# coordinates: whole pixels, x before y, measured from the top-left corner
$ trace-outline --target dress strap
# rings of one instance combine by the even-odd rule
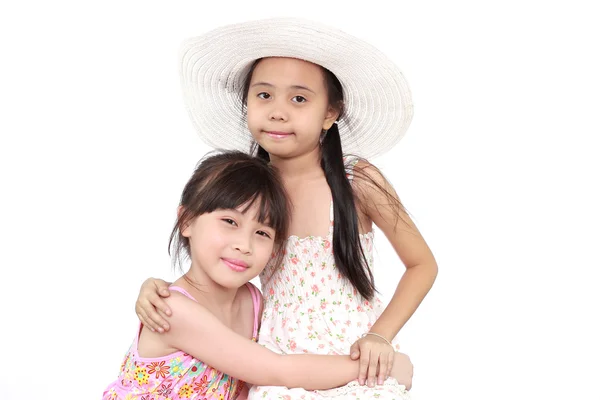
[[[254,310],[254,322],[252,340],[256,342],[258,339],[258,331],[260,316],[259,314],[262,294],[261,296],[259,289],[249,282],[246,284],[251,294],[253,302]]]
[[[329,229],[328,234],[330,238],[331,240],[333,236],[334,226],[334,209],[333,198],[330,203],[330,212]]]
[[[192,296],[184,289],[181,287],[173,285],[170,285],[168,289],[172,291],[175,291],[180,293],[184,295],[194,301],[197,302],[197,300]]]
[[[349,181],[352,182],[354,175],[354,169],[360,158],[356,157],[351,157],[353,158],[345,158],[344,161],[346,172],[346,176]]]

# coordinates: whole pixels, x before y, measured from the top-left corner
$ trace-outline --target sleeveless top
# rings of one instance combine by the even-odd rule
[[[139,356],[137,351],[139,334],[142,327],[141,322],[136,336],[121,365],[119,376],[117,380],[108,386],[103,395],[103,400],[113,399],[126,400],[168,400],[191,399],[217,399],[221,400],[236,399],[243,388],[244,382],[214,369],[205,363],[182,351],[176,352],[165,356],[149,358]],[[253,342],[257,340],[259,321],[260,291],[249,282],[247,286],[252,296],[254,308]],[[170,286],[170,290],[179,292],[191,299],[196,301],[190,294],[181,287]]]
[[[293,235],[288,238],[281,263],[270,262],[260,276],[263,294],[265,301],[258,343],[279,354],[349,354],[350,346],[371,328],[384,310],[384,305],[377,294],[371,302],[360,295],[347,278],[343,277],[336,266],[332,248],[333,234],[333,203],[330,203],[329,233],[325,236],[310,236],[302,238]],[[255,386],[250,389],[249,399],[319,399],[327,397],[361,399],[405,399],[408,395],[406,388],[390,377],[384,386],[376,389],[360,386],[354,382],[343,387],[325,391],[309,391],[298,388],[291,389],[271,386]],[[373,267],[373,231],[360,235],[360,242],[369,268]],[[358,159],[346,160],[347,178],[352,181],[354,167]],[[392,341],[397,352],[400,347],[396,339]]]

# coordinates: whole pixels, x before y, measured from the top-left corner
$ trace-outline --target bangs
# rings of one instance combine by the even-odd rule
[[[276,173],[261,160],[253,158],[251,162],[231,163],[212,172],[203,182],[199,182],[199,190],[195,195],[197,202],[192,213],[196,215],[213,212],[222,209],[237,209],[244,213],[256,205],[257,211],[255,217],[257,221],[270,227],[276,231],[276,238],[285,237],[288,225],[289,207],[286,193]],[[182,199],[182,204],[187,204],[186,199]]]

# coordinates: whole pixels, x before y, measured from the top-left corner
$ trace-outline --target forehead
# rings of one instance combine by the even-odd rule
[[[280,82],[283,84],[308,84],[314,86],[324,86],[324,77],[322,67],[304,60],[282,57],[270,57],[261,60],[256,66],[252,76],[251,82],[255,82],[259,81],[274,84]]]
[[[262,196],[259,195],[258,197],[236,207],[237,211],[244,215],[245,218],[250,219],[257,222],[261,224],[269,225],[270,219],[270,215],[271,209],[270,204],[264,202]]]

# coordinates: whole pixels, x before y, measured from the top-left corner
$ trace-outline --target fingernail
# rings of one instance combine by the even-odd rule
[[[158,331],[161,333],[163,333],[163,329],[162,328],[158,328]]]
[[[150,329],[152,332],[156,332],[155,329],[150,327]]]
[[[168,329],[168,325],[163,325],[164,330],[165,329]]]

